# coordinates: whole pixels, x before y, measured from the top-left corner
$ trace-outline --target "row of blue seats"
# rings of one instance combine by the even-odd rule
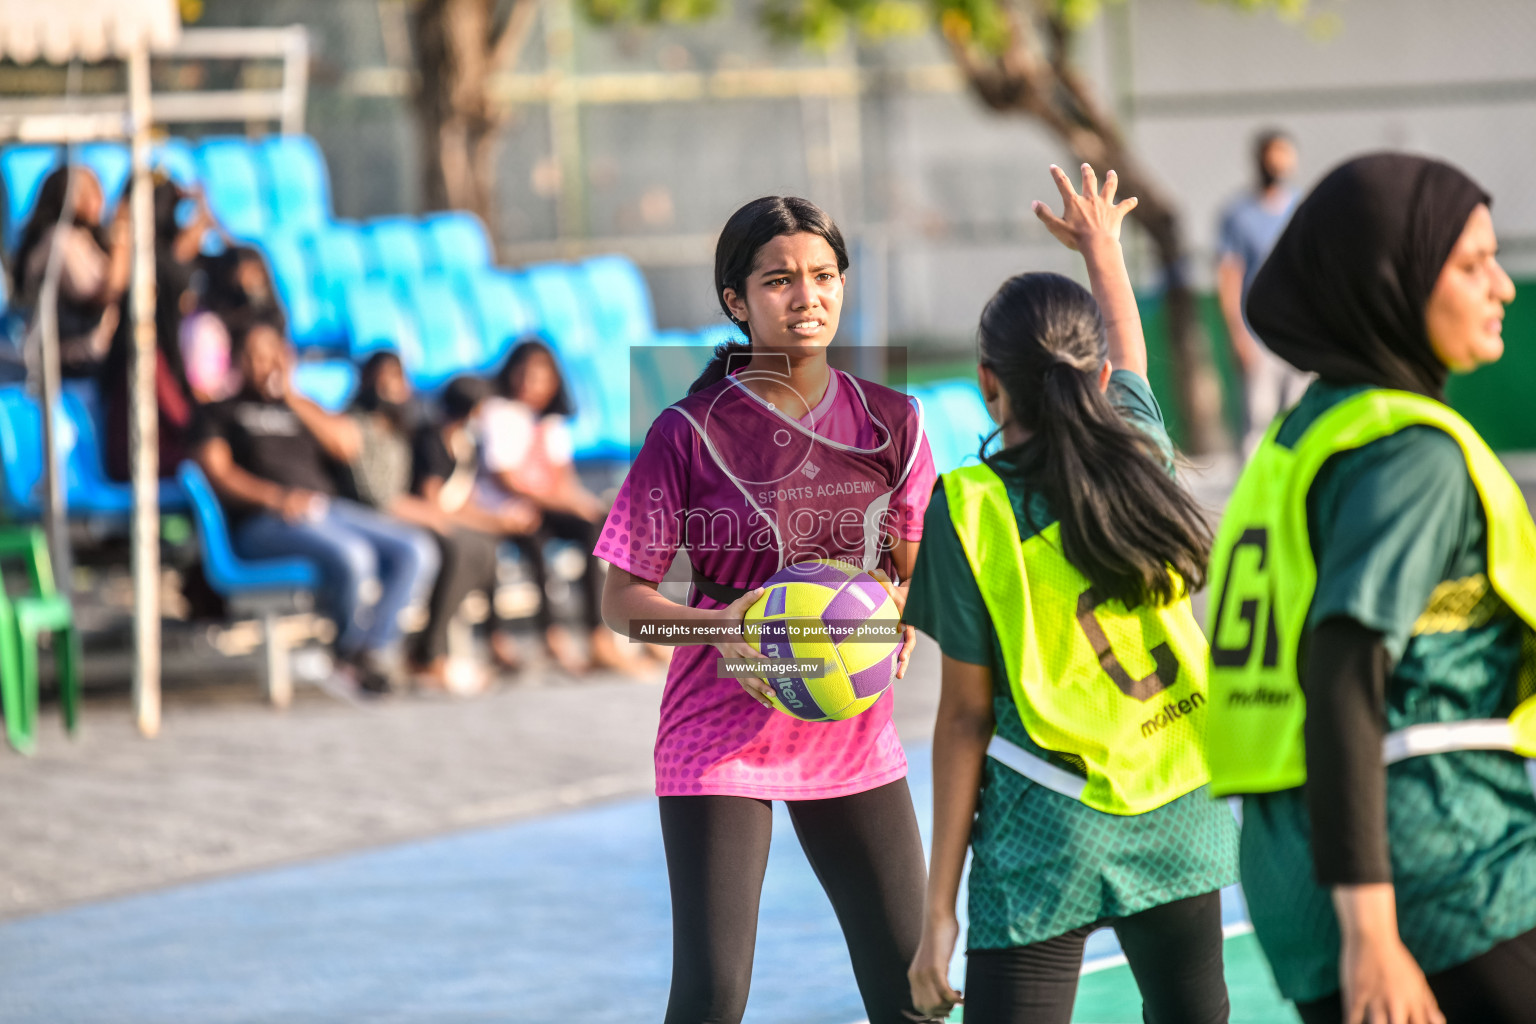
[[[125,523],[132,510],[131,486],[107,477],[101,442],[104,425],[99,397],[93,382],[69,382],[65,387],[57,414],[57,438],[65,473],[65,499],[71,516]],[[43,468],[42,417],[38,402],[21,385],[0,386],[0,464],[4,474],[0,484],[0,506],[9,520],[35,520],[41,515],[40,488]],[[355,390],[358,376],[356,367],[347,361],[303,362],[295,369],[295,387],[331,412],[345,408]],[[163,511],[177,512],[187,510],[186,496],[168,479],[159,488],[159,503]]]
[[[297,344],[362,359],[381,348],[399,351],[416,386],[430,391],[459,373],[485,373],[497,366],[517,338],[536,332],[550,342],[565,363],[579,412],[572,427],[577,451],[582,457],[623,457],[633,451],[627,350],[644,344],[709,344],[739,334],[725,323],[701,332],[658,332],[648,286],[634,263],[614,255],[573,263],[536,264],[516,273],[495,267],[485,227],[470,213],[454,212],[418,217],[383,217],[360,225],[333,219],[328,171],[318,146],[306,136],[272,136],[256,141],[224,135],[193,144],[173,138],[155,147],[153,163],[184,184],[201,183],[215,213],[235,237],[257,242],[266,253]],[[23,223],[42,179],[61,159],[56,147],[17,146],[0,153],[0,173],[6,184],[10,231]],[[83,146],[79,155],[102,179],[109,196],[116,196],[128,174],[127,149],[114,143]]]
[[[317,228],[332,219],[329,176],[319,148],[310,137],[276,135],[253,141],[231,136],[212,137],[195,146],[185,139],[171,138],[153,146],[150,165],[184,186],[203,185],[212,208],[228,231],[239,240],[258,241],[275,231],[301,231]],[[6,249],[13,249],[43,180],[61,161],[60,147],[49,145],[22,145],[9,147],[0,156],[0,174],[6,186]],[[102,183],[109,216],[127,182],[132,164],[125,144],[101,142],[80,146],[78,159],[93,170]]]

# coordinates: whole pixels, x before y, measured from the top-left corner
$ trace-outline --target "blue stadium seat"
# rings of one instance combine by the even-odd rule
[[[952,380],[931,385],[924,398],[925,422],[938,471],[942,473],[975,460],[983,438],[990,434],[995,427],[975,381]],[[944,462],[940,463],[940,451],[935,437],[942,438]]]
[[[597,350],[598,342],[593,324],[577,287],[575,268],[565,263],[532,264],[513,277],[514,282],[531,306],[542,334],[567,359],[590,354]]]
[[[302,361],[295,366],[293,377],[293,383],[298,392],[309,398],[328,411],[337,412],[346,408],[355,393],[359,376],[357,366],[348,360],[327,360],[323,361]]]
[[[499,366],[518,339],[537,330],[537,320],[522,295],[505,273],[488,268],[461,272],[453,277],[455,288],[465,307],[474,317],[479,329],[481,345],[475,368],[482,373],[491,373]]]
[[[474,214],[462,210],[427,215],[421,222],[421,232],[425,239],[424,254],[428,266],[440,272],[470,271],[490,266],[492,259],[490,240],[483,224]]]
[[[204,576],[213,590],[226,598],[233,613],[249,611],[261,617],[265,659],[265,688],[269,701],[280,707],[287,706],[292,696],[287,633],[278,626],[277,615],[320,586],[319,568],[310,560],[295,556],[247,561],[234,551],[223,509],[201,469],[193,461],[184,461],[177,469],[177,479],[190,501]]]
[[[403,361],[420,361],[420,351],[413,320],[400,307],[391,288],[382,282],[356,281],[346,287],[344,302],[348,327],[348,350],[352,359],[360,362],[375,351],[394,351],[400,353]]]
[[[637,349],[632,356],[636,369],[637,385],[643,385],[645,391],[651,395],[657,411],[685,397],[692,382],[696,379],[712,355],[712,347],[699,344],[690,332],[667,342],[667,336],[658,336],[658,344]]]
[[[128,183],[131,172],[131,155],[126,145],[112,142],[99,142],[83,145],[79,151],[79,162],[90,168],[99,180],[105,201],[103,214],[104,222],[111,216]]]
[[[195,187],[199,182],[199,170],[197,160],[192,146],[186,139],[172,137],[160,142],[152,148],[150,162],[151,169],[161,171],[181,187]]]
[[[196,527],[205,576],[215,591],[229,598],[254,591],[285,591],[314,589],[319,583],[319,572],[310,560],[294,557],[252,561],[241,558],[232,548],[223,509],[201,469],[194,462],[184,461],[178,469],[177,477],[182,489],[188,496]]]
[[[86,407],[77,394],[64,393],[59,411],[59,442],[65,469],[65,500],[71,517],[91,517],[125,521],[132,511],[131,486],[106,478],[97,429]],[[0,387],[0,460],[4,469],[4,506],[9,517],[28,521],[41,515],[42,445],[42,417],[37,403],[19,386]],[[158,497],[163,511],[175,511],[186,508],[186,499],[172,481],[161,481]]]
[[[267,186],[267,209],[270,223],[283,229],[316,230],[332,219],[330,186],[324,157],[314,139],[303,135],[275,135],[263,139],[258,148]]]
[[[366,276],[367,264],[362,233],[356,225],[343,222],[333,222],[307,236],[317,281],[326,285],[343,284],[361,280]]]
[[[228,232],[239,240],[252,241],[260,239],[266,232],[267,220],[257,164],[250,144],[242,137],[225,136],[207,139],[197,149],[201,177],[211,209]]]
[[[345,300],[346,289],[353,283],[363,280],[366,274],[366,263],[361,233],[357,226],[349,223],[333,222],[304,237],[314,275],[314,290],[320,302],[321,334],[338,339],[344,339],[347,326]]]
[[[953,436],[942,419],[935,419],[936,401],[931,387],[924,385],[909,385],[906,392],[921,404],[924,416],[923,425],[936,471],[941,474],[957,467],[961,458]]]
[[[686,396],[689,386],[708,362],[712,349],[695,343],[692,335],[679,332],[677,336],[658,335],[657,344],[636,348],[631,351],[632,372],[631,409],[635,427],[647,428],[665,408]],[[644,440],[642,432],[636,440]]]
[[[4,503],[8,517],[14,519],[34,519],[39,513],[39,501],[36,489],[42,475],[42,452],[41,419],[37,406],[21,386],[0,387],[0,460],[4,469]],[[65,422],[61,416],[61,428]]]
[[[9,146],[0,155],[0,176],[3,176],[6,196],[5,248],[8,254],[13,252],[30,215],[42,182],[61,159],[61,147],[39,145]]]
[[[695,332],[694,337],[696,343],[712,347],[724,342],[743,342],[747,340],[745,334],[733,323],[728,321],[708,325]]]
[[[633,261],[622,255],[605,255],[588,259],[576,266],[577,281],[585,285],[583,291],[600,344],[605,348],[612,345],[630,346],[651,343],[656,333],[654,310],[648,284],[640,270]]]
[[[420,228],[416,221],[407,217],[385,217],[370,221],[364,225],[365,253],[369,274],[391,280],[419,277],[425,272],[425,263],[420,242]]]
[[[435,389],[457,375],[476,372],[482,349],[480,336],[474,324],[463,308],[449,279],[438,275],[399,281],[398,288],[403,307],[414,316],[418,344],[414,353],[402,347],[402,359],[408,376],[416,387],[426,390]]]
[[[322,313],[320,300],[315,291],[314,276],[306,250],[296,239],[286,234],[271,234],[261,244],[271,270],[279,297],[286,311],[290,334],[294,342],[301,348],[324,345],[334,340],[336,332],[329,328]]]
[[[131,488],[129,484],[112,480],[105,474],[105,457],[101,447],[97,416],[80,392],[66,389],[62,395],[62,407],[69,421],[74,443],[67,460],[70,511],[87,515],[106,516],[127,515],[132,509]],[[157,501],[161,512],[177,512],[187,509],[186,497],[173,480],[161,478],[158,488]]]

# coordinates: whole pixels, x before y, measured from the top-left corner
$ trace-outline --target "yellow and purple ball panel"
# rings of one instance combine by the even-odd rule
[[[766,583],[767,591],[746,614],[747,637],[762,654],[778,659],[820,659],[826,666],[825,676],[768,678],[776,708],[805,721],[843,720],[858,714],[874,704],[893,681],[900,641],[873,640],[856,632],[861,624],[873,621],[895,622],[899,616],[893,599],[879,581],[858,567],[830,559],[813,559],[784,568]]]

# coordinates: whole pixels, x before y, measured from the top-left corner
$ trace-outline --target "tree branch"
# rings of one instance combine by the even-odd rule
[[[489,45],[489,65],[493,72],[507,71],[516,66],[524,44],[528,38],[538,10],[538,0],[513,0],[508,16],[498,32],[494,34]]]

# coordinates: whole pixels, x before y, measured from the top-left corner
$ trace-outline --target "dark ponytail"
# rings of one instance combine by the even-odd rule
[[[717,300],[728,318],[747,336],[747,342],[727,341],[716,346],[711,360],[689,388],[691,394],[717,383],[729,373],[731,356],[751,353],[750,328],[746,322],[736,320],[723,295],[728,288],[743,296],[760,249],[774,238],[801,233],[815,234],[823,238],[834,251],[840,274],[850,266],[846,246],[839,229],[829,216],[812,202],[801,198],[770,196],[755,200],[738,209],[726,223],[717,242],[714,274]]]
[[[1124,420],[1098,388],[1099,375],[1109,352],[1101,311],[1088,291],[1064,276],[1031,272],[1006,281],[983,311],[979,332],[979,361],[993,371],[1008,397],[1014,418],[1033,435],[1010,452],[1029,481],[1039,488],[1060,523],[1064,556],[1089,579],[1101,599],[1119,599],[1128,607],[1168,603],[1204,585],[1211,543],[1210,528],[1195,501],[1169,475],[1166,457],[1150,437]]]

